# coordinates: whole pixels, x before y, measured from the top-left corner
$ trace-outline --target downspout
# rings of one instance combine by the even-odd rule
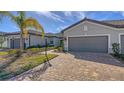
[[[30,34],[29,36],[29,48],[30,46]]]

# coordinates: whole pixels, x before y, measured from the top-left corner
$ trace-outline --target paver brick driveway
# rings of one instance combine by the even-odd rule
[[[77,52],[79,53],[74,52],[76,53],[66,53],[68,54],[61,53],[57,53],[59,56],[51,60],[50,62],[52,65],[52,67],[48,67],[45,72],[41,74],[41,70],[39,73],[38,71],[38,77],[35,78],[35,80],[124,80],[124,64],[122,64],[117,60],[108,54],[96,53],[81,53]],[[34,75],[33,74],[27,75],[21,75],[17,78],[13,79],[14,80],[33,80],[29,78],[30,75]],[[37,66],[36,69],[39,69]],[[52,53],[54,52],[49,52]],[[23,79],[20,79],[21,78]]]
[[[40,76],[39,80],[124,80],[124,65],[119,62],[119,61],[115,59],[111,56],[107,54],[97,53],[81,53],[77,52],[79,53],[73,53],[61,54],[56,58],[52,60],[51,61],[52,67],[49,67],[46,71],[45,73]]]

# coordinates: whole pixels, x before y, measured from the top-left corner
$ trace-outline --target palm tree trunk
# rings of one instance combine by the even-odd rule
[[[20,50],[23,51],[24,50],[24,46],[23,33],[23,29],[21,29],[20,36]]]
[[[47,64],[48,63],[50,67],[52,66],[49,61],[49,59],[47,53],[47,47],[48,47],[47,43],[47,39],[45,39],[45,55],[47,60]]]

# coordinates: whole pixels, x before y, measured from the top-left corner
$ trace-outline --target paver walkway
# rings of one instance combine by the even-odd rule
[[[124,65],[122,64],[117,60],[111,56],[107,54],[97,53],[69,53],[65,54],[63,53],[59,53],[59,56],[50,61],[50,62],[52,65],[52,67],[49,67],[43,74],[39,74],[37,81],[38,80],[124,80]],[[26,78],[24,79],[25,81],[26,79]],[[29,79],[29,78],[27,79],[28,81]]]

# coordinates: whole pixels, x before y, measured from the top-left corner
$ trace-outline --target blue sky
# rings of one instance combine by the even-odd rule
[[[111,20],[124,19],[124,12],[116,11],[91,11],[93,12],[87,11],[88,12],[80,11],[27,11],[26,13],[27,17],[33,17],[37,19],[44,28],[45,30],[45,32],[56,33],[60,32],[63,29],[74,23],[79,21],[85,17],[92,19],[99,20]],[[9,18],[4,18],[2,22],[1,24],[0,22],[0,31],[8,32],[12,32],[19,31],[19,30],[15,24],[13,23],[12,22]],[[17,13],[15,12],[11,12],[15,14]]]

